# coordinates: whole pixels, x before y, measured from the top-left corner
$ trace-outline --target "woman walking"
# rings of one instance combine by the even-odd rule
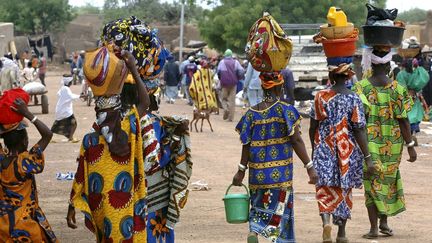
[[[36,185],[35,175],[42,173],[45,165],[45,161],[43,153],[50,141],[53,135],[49,128],[28,110],[26,103],[20,96],[10,95],[15,93],[14,90],[8,90],[0,100],[1,106],[4,107],[6,99],[14,100],[14,107],[10,108],[20,115],[25,117],[33,123],[36,127],[42,138],[28,151],[28,145],[29,141],[26,129],[26,125],[23,121],[10,124],[0,124],[0,136],[3,140],[6,148],[0,148],[0,242],[45,242],[52,243],[58,241],[39,205],[38,196],[38,191]],[[14,115],[4,113],[4,115]]]
[[[86,227],[95,234],[97,242],[146,242],[146,205],[145,200],[146,192],[144,168],[141,131],[139,121],[149,106],[149,97],[137,70],[135,58],[127,51],[122,50],[121,55],[135,82],[138,95],[138,106],[122,106],[120,95],[98,96],[95,101],[96,121],[93,125],[93,131],[84,136],[78,160],[78,167],[71,193],[67,219],[68,226],[76,229],[75,212],[75,207],[81,210],[84,214]],[[110,82],[111,86],[121,87],[124,80],[119,81],[121,74],[116,73],[106,76],[114,79],[103,81]]]
[[[397,215],[405,210],[405,203],[399,167],[402,154],[404,141],[408,148],[409,162],[414,162],[417,156],[414,147],[415,143],[412,138],[410,128],[410,123],[408,119],[408,113],[411,109],[412,105],[412,101],[408,93],[407,89],[388,77],[390,66],[391,57],[390,48],[375,47],[370,56],[372,71],[372,76],[369,78],[356,83],[353,88],[358,95],[362,94],[368,97],[368,101],[364,102],[366,104],[365,114],[366,114],[368,137],[368,147],[377,170],[374,174],[366,176],[364,182],[366,202],[371,227],[369,232],[362,237],[369,239],[373,239],[378,237],[378,231],[387,236],[392,236],[393,232],[387,223],[387,217]],[[378,218],[381,219],[378,226]]]
[[[248,237],[248,243],[258,242],[257,234],[275,242],[295,242],[294,230],[293,191],[292,185],[293,171],[293,149],[305,165],[309,178],[309,184],[315,184],[317,180],[316,172],[307,154],[305,146],[300,134],[299,126],[301,118],[297,110],[291,105],[279,100],[282,90],[283,79],[281,74],[277,72],[271,73],[261,73],[262,86],[264,91],[264,100],[248,110],[241,119],[236,128],[243,146],[241,160],[233,180],[234,185],[241,186],[246,170],[249,166],[249,183],[251,199],[251,206],[249,222],[250,226],[250,233]]]
[[[323,224],[323,243],[332,243],[330,217],[333,216],[333,224],[339,226],[336,243],[343,243],[348,242],[345,231],[346,221],[351,217],[352,201],[352,188],[361,188],[363,173],[363,160],[366,160],[367,172],[373,174],[375,169],[367,147],[367,138],[365,129],[366,123],[362,102],[359,96],[347,88],[345,84],[354,74],[349,64],[341,64],[337,66],[329,66],[329,78],[333,87],[329,89],[318,92],[311,110],[309,135],[312,146],[312,156],[319,180],[316,185],[316,195],[319,210]]]

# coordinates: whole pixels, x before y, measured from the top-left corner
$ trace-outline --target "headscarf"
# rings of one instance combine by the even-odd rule
[[[259,76],[261,80],[263,90],[264,89],[270,89],[276,86],[281,85],[285,82],[284,81],[282,74],[279,72],[261,72]]]
[[[121,123],[123,116],[121,109],[121,100],[120,95],[113,95],[115,96],[105,97],[101,96],[96,98],[95,103],[96,117],[96,121],[93,125],[93,129],[100,134],[104,136],[105,140],[108,144],[110,152],[118,156],[125,156],[130,153],[130,149],[128,143],[128,139],[127,135],[121,128]]]
[[[71,76],[63,76],[62,79],[62,84],[66,86],[70,84],[73,80],[73,77]]]
[[[374,54],[373,51],[379,49],[379,47],[375,47],[373,48],[366,48],[363,50],[362,61],[361,66],[362,64],[363,72],[365,73],[370,72],[373,63],[374,64],[384,64],[389,63],[392,59],[393,55],[393,51],[389,51],[384,57],[380,57]],[[378,51],[387,51],[386,48],[380,48],[383,49]]]
[[[330,72],[334,74],[339,74],[348,76],[350,79],[355,73],[352,69],[350,64],[343,63],[338,66],[328,66],[329,73]]]

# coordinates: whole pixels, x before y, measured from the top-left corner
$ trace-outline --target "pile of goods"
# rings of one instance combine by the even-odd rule
[[[343,63],[350,64],[353,60],[353,56],[356,50],[356,42],[358,39],[359,30],[354,27],[353,23],[348,22],[347,17],[341,8],[331,7],[328,12],[327,19],[328,23],[321,26],[318,34],[314,36],[314,41],[317,43],[322,43],[325,54],[327,58],[328,65],[337,66]]]
[[[101,37],[101,47],[94,50],[87,51],[84,66],[84,73],[89,82],[89,84],[96,96],[107,96],[120,94],[125,80],[128,74],[128,70],[119,52],[115,48],[115,46],[128,51],[135,57],[138,71],[141,77],[145,83],[150,93],[154,92],[157,85],[152,80],[156,79],[161,72],[170,53],[164,46],[157,34],[157,29],[152,29],[142,21],[133,16],[117,20],[110,22],[104,26]]]
[[[292,52],[292,43],[291,41],[277,22],[269,13],[264,13],[263,17],[258,20],[251,28],[248,37],[247,44],[245,50],[249,61],[255,70],[262,72],[279,72],[284,69],[288,65]]]

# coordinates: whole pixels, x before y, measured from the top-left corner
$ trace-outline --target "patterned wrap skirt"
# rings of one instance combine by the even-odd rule
[[[270,189],[258,189],[250,191],[251,201],[251,207],[249,219],[250,228],[250,232],[254,232],[260,235],[274,243],[290,243],[295,242],[294,227],[293,191],[292,187],[282,189],[278,188]]]
[[[320,214],[332,214],[333,218],[333,223],[337,225],[341,225],[343,221],[351,218],[351,210],[353,205],[352,200],[352,188],[346,188],[327,186],[316,186],[316,197],[318,204]]]

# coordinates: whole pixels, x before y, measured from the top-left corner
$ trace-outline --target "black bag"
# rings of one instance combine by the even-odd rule
[[[368,3],[367,2],[366,6],[368,10],[366,25],[372,25],[377,21],[389,19],[389,20],[394,21],[396,18],[398,13],[398,9],[383,9],[375,7],[372,5]]]

